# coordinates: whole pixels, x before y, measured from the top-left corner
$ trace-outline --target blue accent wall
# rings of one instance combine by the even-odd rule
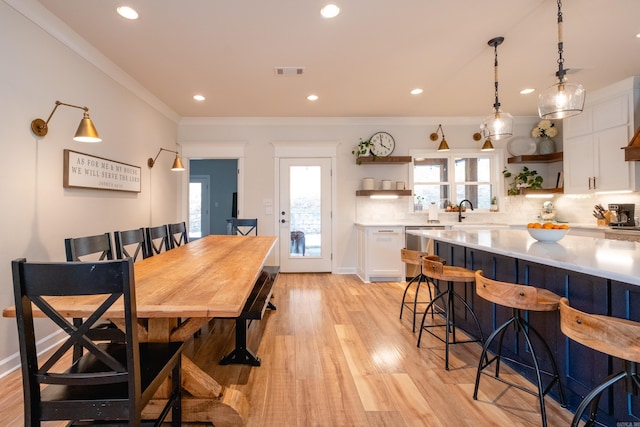
[[[211,234],[227,234],[227,219],[232,218],[232,194],[237,191],[237,175],[238,163],[237,159],[207,159],[205,160],[190,160],[190,175],[206,175],[210,177],[210,230]]]

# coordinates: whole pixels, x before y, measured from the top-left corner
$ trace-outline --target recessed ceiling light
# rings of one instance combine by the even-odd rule
[[[127,19],[133,20],[138,19],[139,16],[137,12],[132,8],[128,6],[121,6],[116,9],[118,14],[123,17]]]
[[[535,89],[531,88],[526,88],[522,90],[519,93],[524,95],[529,94],[535,92]]]
[[[308,96],[307,95],[307,99],[310,101],[315,101],[319,99],[320,98],[316,95],[312,94]]]
[[[423,89],[419,88],[416,88],[412,90],[409,92],[413,95],[423,94],[421,93],[423,93]]]
[[[640,38],[640,33],[637,33],[636,36],[636,38]]]
[[[193,96],[193,99],[197,101],[204,101],[206,98],[202,95],[198,94]]]
[[[321,14],[323,17],[328,19],[336,17],[340,12],[340,8],[337,5],[333,4],[328,4],[321,8]]]

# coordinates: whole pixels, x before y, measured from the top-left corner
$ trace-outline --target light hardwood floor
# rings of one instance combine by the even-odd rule
[[[196,362],[222,384],[239,390],[247,395],[250,407],[248,426],[427,426],[431,427],[536,426],[541,425],[537,398],[487,378],[483,378],[478,402],[471,399],[480,349],[477,343],[454,345],[450,351],[450,371],[444,370],[444,343],[425,333],[420,349],[416,347],[417,333],[411,333],[410,312],[399,321],[400,301],[405,284],[388,282],[365,284],[352,275],[308,274],[281,274],[273,290],[277,311],[268,311],[264,319],[250,326],[248,344],[262,359],[262,367],[221,366],[216,362],[233,347],[233,320],[215,320],[188,347]],[[16,372],[0,380],[0,426],[22,425],[22,401],[20,373]],[[549,427],[570,425],[572,414],[548,397],[546,403]],[[61,424],[47,422],[48,427]]]

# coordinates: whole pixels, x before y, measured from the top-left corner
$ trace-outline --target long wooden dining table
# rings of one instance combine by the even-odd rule
[[[278,238],[271,236],[240,236],[210,235],[168,251],[134,263],[136,301],[140,340],[152,342],[187,341],[203,326],[213,318],[231,318],[239,316]],[[187,356],[183,354],[182,363],[183,407],[182,412],[183,422],[211,422],[218,426],[245,425],[248,413],[248,403],[246,397],[237,390],[225,387],[201,369]],[[69,317],[86,317],[94,311],[99,301],[94,297],[56,297],[47,300],[61,313]],[[123,313],[121,308],[115,307],[107,313],[110,320],[117,324],[122,323]],[[2,311],[4,317],[15,317],[15,307],[10,307]],[[145,411],[153,412],[161,409],[161,401],[149,405]]]

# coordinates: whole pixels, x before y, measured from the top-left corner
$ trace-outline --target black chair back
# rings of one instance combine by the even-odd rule
[[[114,232],[114,236],[116,251],[116,255],[117,259],[123,259],[127,257],[133,258],[134,262],[138,260],[138,257],[146,258],[151,256],[150,252],[147,247],[147,242],[145,235],[144,228],[122,231],[118,231]]]
[[[121,261],[50,263],[27,263],[25,259],[13,260],[12,269],[24,392],[24,414],[26,426],[39,425],[41,421],[60,420],[130,420],[129,425],[140,425],[142,410],[165,379],[172,375],[172,389],[162,417],[172,408],[173,426],[180,426],[180,367],[181,343],[138,343],[138,337],[133,260],[129,258]],[[65,341],[42,362],[38,361],[33,315],[33,305],[58,326],[66,337]],[[87,333],[100,318],[108,317],[107,312],[117,300],[124,302],[118,310],[124,310],[124,325],[126,340],[118,343],[96,341]],[[80,296],[99,295],[96,311],[80,325],[73,324],[49,302],[51,297],[68,296]],[[60,361],[74,346],[82,346],[86,353],[68,368]]]
[[[151,255],[159,254],[160,253],[171,249],[167,225],[160,225],[162,226],[150,227],[145,229],[147,241],[147,247]]]
[[[98,260],[114,260],[110,233],[105,233],[99,235],[65,239],[65,248],[67,261],[83,261],[79,258],[89,255],[98,254]]]
[[[257,218],[251,219],[243,219],[233,218],[231,226],[231,235],[248,235],[253,232],[258,236],[258,222]]]
[[[189,242],[188,237],[186,226],[186,222],[182,222],[178,223],[170,224],[168,226],[171,245],[173,249]]]

